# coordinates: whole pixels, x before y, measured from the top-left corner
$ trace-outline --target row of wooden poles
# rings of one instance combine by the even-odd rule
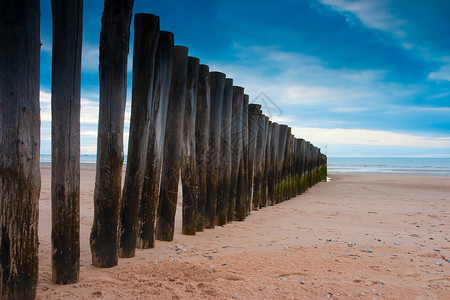
[[[99,130],[97,170],[97,185],[94,198],[95,204],[94,224],[91,235],[91,245],[93,264],[99,267],[110,267],[117,264],[118,257],[134,257],[136,248],[153,248],[156,240],[169,241],[173,240],[180,177],[182,188],[182,233],[188,235],[236,220],[243,221],[251,210],[278,203],[302,192],[326,176],[326,159],[319,149],[304,140],[295,138],[288,126],[271,122],[268,117],[262,114],[261,105],[249,103],[249,96],[244,93],[244,88],[232,85],[234,80],[219,72],[210,72],[208,66],[200,63],[198,58],[188,56],[188,48],[174,45],[174,38],[172,33],[159,30],[159,17],[148,14],[136,14],[133,61],[133,76],[132,99],[128,155],[125,178],[121,198],[117,203],[121,208],[111,207],[111,199],[100,196],[110,194],[97,186],[108,187],[102,181],[109,180],[106,175],[110,170],[101,148],[108,145]]]
[[[117,265],[119,257],[133,257],[136,248],[154,248],[155,240],[172,241],[174,234],[174,224],[180,177],[182,185],[182,233],[192,235],[204,229],[246,218],[250,211],[281,202],[301,193],[326,177],[326,156],[310,143],[294,137],[289,127],[272,122],[261,112],[261,105],[251,104],[242,87],[233,86],[233,80],[218,72],[210,72],[208,66],[199,63],[199,58],[188,57],[188,48],[174,45],[173,33],[159,30],[159,17],[148,14],[136,14],[133,62],[132,106],[125,181],[122,189],[124,115],[125,111],[127,60],[133,0],[106,0],[103,14],[100,41],[100,101],[93,225],[90,240],[93,264],[98,267],[111,267]],[[35,299],[38,274],[38,239],[37,232],[40,186],[39,153],[40,130],[39,107],[39,55],[40,41],[39,0],[1,1],[0,52],[0,125],[0,201],[0,277],[1,299]],[[52,1],[53,23],[52,94],[52,281],[59,284],[78,282],[80,262],[80,89],[82,22],[82,0]]]

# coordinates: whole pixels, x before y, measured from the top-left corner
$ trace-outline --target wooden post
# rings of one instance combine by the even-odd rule
[[[0,299],[34,299],[36,295],[36,287],[38,279],[38,213],[40,189],[40,118],[39,95],[40,60],[40,1],[15,0],[17,1],[0,1],[0,125],[0,260]]]
[[[271,172],[272,166],[272,145],[273,139],[272,141],[273,131],[273,123],[269,120],[268,120],[266,137],[266,141],[265,160],[263,164],[264,172],[263,176],[262,191],[262,201],[261,206],[264,207],[268,205],[269,205],[269,176]]]
[[[209,147],[207,155],[207,200],[205,208],[205,227],[209,229],[214,228],[215,224],[218,192],[218,186],[220,163],[219,159],[220,151],[220,133],[222,114],[222,106],[226,77],[224,73],[216,72],[210,72],[210,93],[211,97],[210,114],[209,141]]]
[[[232,154],[232,163],[231,176],[230,199],[230,204],[228,212],[228,221],[230,222],[235,219],[235,213],[237,210],[237,201],[238,189],[241,185],[238,181],[239,176],[242,166],[242,173],[243,171],[243,163],[241,166],[242,150],[242,114],[243,104],[244,88],[237,86],[233,86],[232,113],[231,134]]]
[[[311,151],[310,153],[311,146],[310,142],[306,141],[305,144],[305,191],[310,187],[311,175]]]
[[[197,97],[196,121],[195,132],[196,156],[196,163],[198,178],[198,202],[197,223],[196,227],[197,231],[202,231],[205,227],[205,210],[207,198],[207,153],[209,140],[210,108],[210,86],[209,67],[206,65],[200,65],[199,68],[198,82]]]
[[[275,203],[280,203],[283,199],[283,166],[284,162],[286,145],[288,130],[288,125],[279,125],[279,140],[277,150],[277,159],[276,157],[277,162],[275,186]]]
[[[188,57],[186,94],[183,133],[183,161],[181,170],[182,190],[182,195],[183,199],[182,204],[182,209],[183,213],[182,220],[182,233],[188,235],[196,235],[196,229],[197,204],[198,196],[198,175],[196,165],[195,123],[196,121],[197,99],[199,64],[200,59],[193,57]]]
[[[267,135],[268,123],[268,117],[262,114],[258,122],[258,132],[256,145],[255,158],[255,164],[254,185],[253,208],[254,210],[262,208],[263,186],[264,169],[264,165],[266,150]]]
[[[150,117],[151,115],[154,78],[155,58],[159,36],[159,17],[154,15],[141,13],[135,15],[134,29],[135,35],[134,40],[133,69],[132,103],[126,172],[122,196],[119,229],[119,256],[123,258],[135,257],[136,239],[138,231],[138,221],[140,202],[143,187],[145,167],[145,163],[147,155]]]
[[[142,248],[153,248],[155,241],[155,234],[156,214],[159,201],[159,196],[163,155],[165,136],[166,120],[168,107],[170,86],[172,70],[172,62],[174,46],[174,37],[172,32],[161,31],[160,34],[155,60],[155,69],[149,129],[147,156],[145,162],[145,171],[144,180],[139,212],[139,230],[137,238],[137,247]]]
[[[94,194],[94,219],[90,237],[90,242],[93,264],[97,267],[111,267],[118,264],[118,228],[121,192],[121,184],[123,164],[123,135],[127,79],[127,59],[129,48],[130,27],[133,4],[133,0],[106,0],[102,20],[102,27],[100,37],[100,64],[99,68],[100,88],[100,103],[97,148],[96,180]]]
[[[222,104],[221,129],[220,136],[220,152],[219,156],[220,162],[219,177],[218,192],[216,216],[216,224],[223,227],[227,222],[230,199],[232,156],[231,131],[233,92],[233,79],[227,78],[225,82],[223,99]]]
[[[83,1],[58,1],[52,0],[53,35],[52,66],[52,173],[51,177],[52,203],[52,282],[58,284],[77,283],[79,276],[80,254],[80,239],[79,235],[80,223],[80,93],[81,65]]]
[[[244,93],[243,116],[242,120],[243,124],[242,126],[243,144],[243,151],[244,173],[243,182],[244,186],[243,191],[245,206],[246,211],[245,212],[244,218],[246,218],[251,210],[251,195],[250,184],[248,179],[249,175],[249,129],[248,125],[249,115],[249,95],[245,94]]]
[[[174,233],[174,225],[178,194],[178,189],[182,160],[182,147],[185,105],[187,74],[187,62],[188,48],[180,46],[175,46],[174,50],[171,81],[165,134],[164,153],[164,158],[162,168],[159,202],[157,213],[156,235],[156,239],[164,241],[172,241]]]
[[[278,155],[277,157],[279,143],[280,129],[280,125],[277,123],[272,123],[271,141],[270,152],[271,157],[270,160],[270,164],[268,172],[268,205],[275,205],[276,201],[276,176],[277,172],[276,171],[278,167]]]
[[[259,204],[253,202],[254,194],[254,182],[255,166],[256,146],[258,134],[259,124],[259,120],[261,113],[261,105],[257,104],[249,104],[248,109],[248,138],[249,136],[248,145],[248,165],[248,178],[247,176],[249,190],[248,191],[249,195],[248,196],[251,204],[249,209],[259,210]]]
[[[296,138],[295,141],[295,148],[294,153],[295,159],[294,165],[295,179],[295,192],[298,196],[301,192],[301,165],[301,139]]]
[[[247,182],[248,176],[248,110],[248,95],[244,94],[242,97],[242,105],[240,119],[238,119],[238,123],[240,121],[241,125],[240,140],[242,145],[242,149],[239,164],[239,172],[237,182],[236,207],[235,216],[235,220],[240,221],[244,221],[248,214]]]
[[[303,139],[299,139],[299,165],[299,194],[301,194],[305,192],[305,163],[306,159],[305,150],[305,140]]]
[[[280,201],[288,200],[289,173],[290,163],[290,152],[291,142],[290,138],[291,134],[291,128],[289,127],[288,126],[287,131],[285,145],[285,149],[283,162],[281,174],[280,189]]]

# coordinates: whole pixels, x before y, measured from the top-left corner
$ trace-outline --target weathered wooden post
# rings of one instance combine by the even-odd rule
[[[296,196],[297,195],[296,188],[297,190],[296,179],[296,148],[297,150],[296,140],[297,140],[294,135],[291,135],[291,152],[290,177],[290,193],[289,197],[292,198]]]
[[[80,255],[80,239],[79,235],[80,223],[80,95],[82,32],[83,1],[53,1],[52,6],[53,34],[52,67],[52,177],[51,181],[52,201],[52,281],[57,284],[77,283],[79,277]]]
[[[123,164],[123,133],[126,98],[127,72],[127,59],[129,48],[130,26],[133,4],[133,0],[113,0],[106,1],[102,18],[102,27],[100,37],[100,64],[99,68],[100,88],[100,103],[97,148],[96,180],[94,194],[94,219],[90,239],[93,264],[97,267],[111,267],[117,265],[118,259],[118,227],[121,192],[121,183]]]
[[[305,192],[306,190],[306,142],[304,139],[300,139],[300,194]]]
[[[137,247],[142,248],[150,248],[154,247],[155,239],[155,234],[156,214],[159,201],[159,196],[164,147],[166,122],[169,98],[174,46],[174,37],[172,32],[161,31],[160,34],[155,60],[155,69],[150,120],[149,128],[148,143],[144,180],[139,212],[139,230],[137,238]]]
[[[273,131],[273,123],[269,120],[268,119],[266,138],[265,160],[263,164],[264,172],[263,176],[262,191],[262,201],[261,206],[264,207],[268,205],[269,205],[269,177],[272,167],[272,145],[273,139],[272,141]]]
[[[322,154],[322,180],[327,180],[327,156],[324,154]]]
[[[248,181],[249,193],[250,209],[259,210],[259,204],[253,204],[254,194],[254,183],[256,147],[259,125],[259,120],[261,113],[261,105],[257,104],[249,104],[248,109],[248,138],[249,136],[248,145],[248,169]]]
[[[278,145],[276,149],[277,151],[277,165],[275,179],[275,203],[280,203],[283,198],[282,177],[282,173],[285,155],[286,143],[288,130],[288,126],[283,124],[279,126],[279,140]]]
[[[40,1],[0,1],[0,125],[0,260],[0,299],[34,299],[36,295],[36,287],[38,279],[38,213],[40,189],[40,118],[39,95],[40,61]]]
[[[222,106],[226,77],[224,73],[216,72],[210,72],[210,99],[211,101],[210,110],[209,145],[207,156],[207,200],[205,208],[205,227],[209,229],[215,226],[217,204],[220,162],[219,160],[220,150],[220,134],[222,114]]]
[[[249,95],[245,94],[244,93],[243,116],[242,120],[243,124],[242,127],[243,143],[244,173],[243,182],[244,186],[243,191],[245,206],[245,210],[246,208],[244,219],[246,218],[251,210],[251,193],[250,184],[248,179],[249,175],[249,132],[248,123],[249,115],[248,117],[249,105]]]
[[[136,239],[138,231],[138,221],[140,202],[144,181],[145,163],[147,155],[150,117],[151,115],[154,79],[155,59],[159,36],[159,17],[154,15],[141,13],[135,15],[134,26],[135,35],[134,40],[133,66],[132,104],[129,136],[127,165],[122,197],[119,227],[119,256],[125,258],[134,257],[136,246]]]
[[[311,175],[311,155],[310,148],[311,150],[311,145],[309,141],[306,141],[305,144],[305,191],[310,187]]]
[[[220,226],[224,225],[227,223],[230,200],[231,177],[232,161],[232,150],[231,137],[233,88],[233,79],[226,78],[224,89],[224,92],[222,104],[222,108],[220,140],[220,151],[219,158],[220,162],[218,192],[216,216],[216,224]]]
[[[298,196],[301,192],[301,174],[302,176],[301,167],[301,139],[297,138],[295,140],[295,147],[294,151],[295,161],[294,165],[295,179],[295,192]]]
[[[279,162],[277,158],[278,158],[278,151],[280,131],[280,125],[277,123],[272,123],[271,141],[270,152],[271,157],[270,158],[270,164],[268,172],[268,205],[273,206],[276,202],[276,185],[277,171]]]
[[[280,201],[288,200],[289,180],[290,157],[290,153],[291,141],[290,139],[291,135],[291,128],[289,127],[288,126],[287,131],[285,145],[285,149],[283,162],[281,174],[280,191]]]
[[[287,161],[286,166],[286,187],[284,195],[285,200],[291,199],[292,195],[292,174],[293,154],[293,149],[294,145],[293,140],[293,136],[290,128],[289,131],[286,144]]]
[[[188,235],[196,235],[196,230],[197,202],[198,200],[198,175],[196,165],[195,123],[196,121],[197,99],[199,64],[200,59],[193,57],[188,57],[187,70],[187,79],[185,103],[183,134],[183,161],[181,170],[182,190],[182,213],[182,233]]]
[[[160,188],[159,204],[157,212],[156,239],[164,241],[173,241],[175,216],[177,204],[178,189],[182,160],[182,135],[183,133],[187,75],[187,63],[188,47],[175,46],[174,50],[170,91],[169,98],[164,147],[164,159],[162,167],[161,183]]]
[[[266,151],[267,133],[268,125],[268,117],[262,114],[258,122],[258,130],[256,146],[255,157],[255,163],[254,184],[253,207],[254,210],[258,209],[262,207],[263,187],[264,168],[264,164]]]
[[[242,115],[244,91],[244,88],[237,86],[233,86],[232,112],[231,135],[232,152],[231,153],[232,165],[231,176],[230,199],[230,204],[228,212],[228,221],[230,222],[235,219],[235,214],[237,210],[237,199],[238,193],[240,196],[240,189],[238,190],[242,185],[238,182],[239,175],[242,169],[243,174],[243,162],[241,165],[242,151]]]
[[[197,96],[197,102],[195,132],[196,156],[196,163],[198,178],[198,187],[197,220],[196,231],[202,231],[205,227],[205,210],[207,198],[207,155],[209,139],[210,107],[210,87],[209,66],[200,64],[199,68]]]

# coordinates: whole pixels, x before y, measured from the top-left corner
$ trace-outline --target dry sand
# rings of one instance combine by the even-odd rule
[[[51,283],[51,243],[50,167],[42,167],[42,188],[40,204],[40,261],[38,299],[298,299],[321,299],[325,298],[358,299],[450,299],[450,177],[403,175],[330,175],[332,181],[319,183],[304,194],[288,201],[254,212],[245,222],[236,222],[191,236],[181,236],[180,214],[177,212],[177,227],[174,242],[157,242],[155,249],[137,250],[135,259],[119,259],[119,266],[108,269],[99,269],[92,266],[89,245],[89,236],[93,214],[94,168],[83,168],[81,172],[81,263],[80,282],[60,287]]]

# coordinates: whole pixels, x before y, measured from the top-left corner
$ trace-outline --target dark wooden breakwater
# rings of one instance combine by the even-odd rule
[[[181,182],[183,196],[181,202],[183,218],[182,233],[192,235],[207,228],[247,219],[251,212],[295,197],[327,177],[327,157],[311,143],[294,136],[290,127],[271,121],[260,104],[252,103],[250,95],[223,73],[211,70],[197,58],[188,57],[188,48],[174,45],[173,33],[160,31],[159,17],[147,14],[136,14],[134,33],[132,104],[127,167],[123,189],[121,185],[123,162],[123,134],[127,75],[126,71],[133,1],[111,0],[105,2],[100,39],[100,103],[96,179],[94,195],[94,219],[90,239],[93,264],[98,267],[111,267],[118,264],[118,257],[133,257],[137,248],[153,248],[156,240],[169,241],[173,240],[178,199],[178,189]],[[36,295],[38,257],[37,222],[40,187],[39,154],[39,1],[3,1],[0,8],[11,13],[1,20],[0,73],[1,86],[0,95],[0,185],[0,290],[2,299],[33,299]],[[52,103],[53,116],[52,149],[52,248],[53,282],[60,284],[73,283],[79,279],[79,156],[80,70],[81,66],[82,0],[72,1],[52,1],[54,17],[54,43]],[[62,22],[69,26],[59,31]],[[14,26],[17,21],[24,26]]]

